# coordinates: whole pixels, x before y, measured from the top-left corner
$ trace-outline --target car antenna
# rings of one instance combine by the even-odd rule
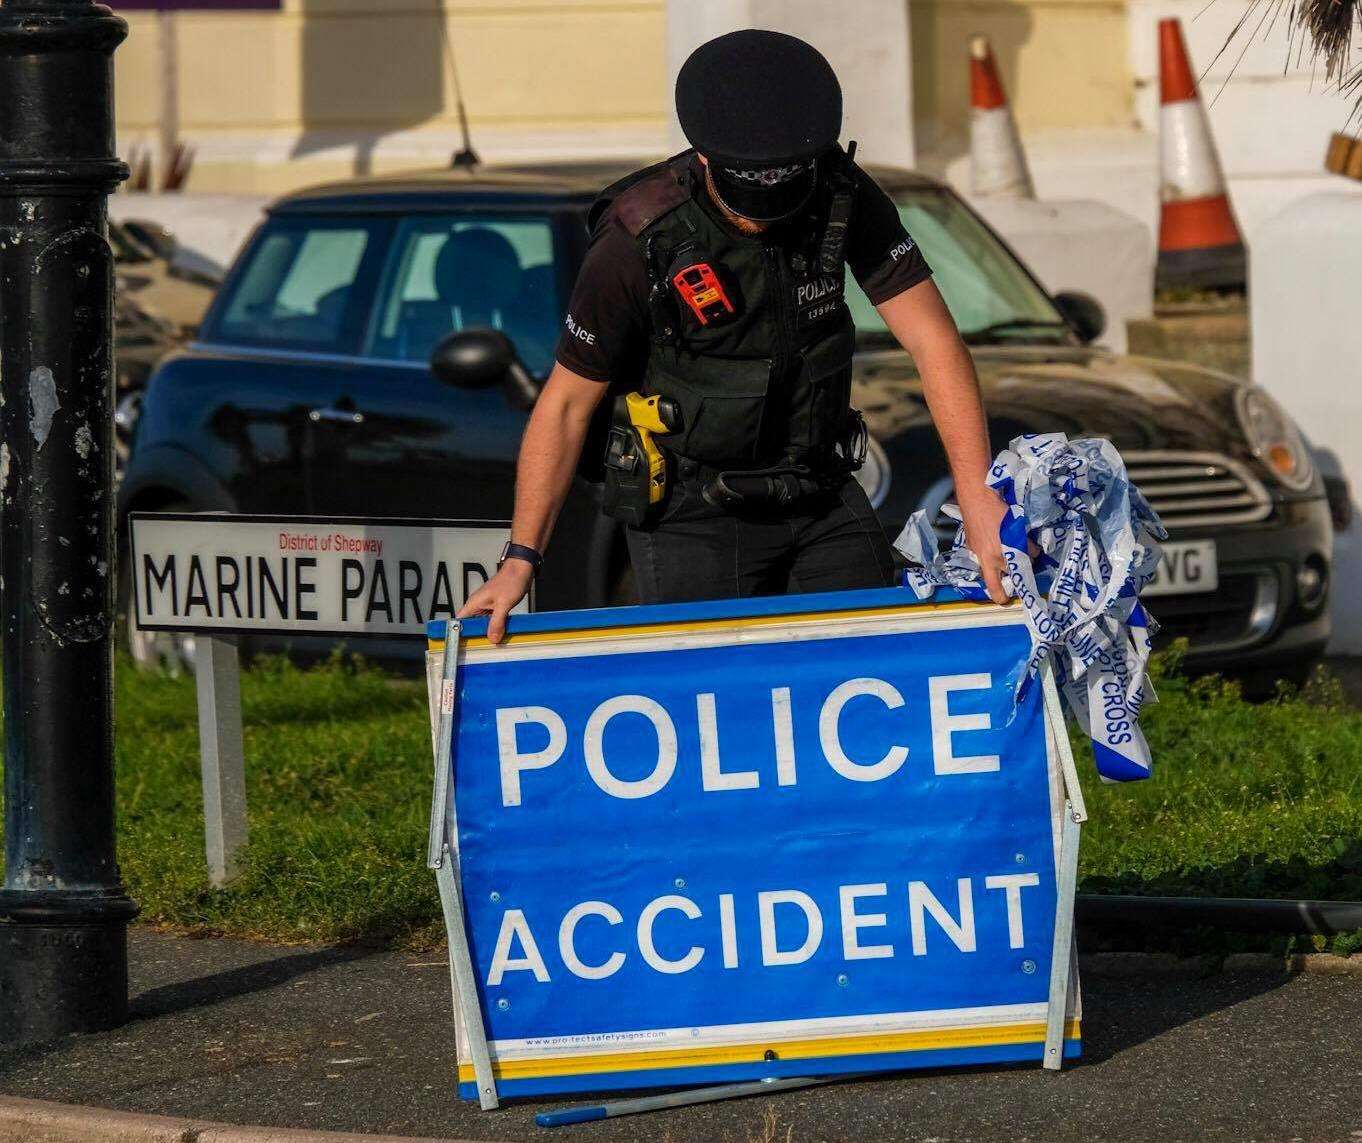
[[[442,12],[445,50],[456,99],[456,107],[463,143],[462,149],[454,154],[451,163],[452,169],[465,169],[471,171],[479,165],[480,161],[479,157],[472,147],[471,137],[455,54],[449,31],[448,18]]]

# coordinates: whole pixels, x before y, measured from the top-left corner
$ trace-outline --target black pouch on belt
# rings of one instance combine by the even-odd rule
[[[826,485],[806,467],[798,465],[787,465],[758,470],[720,472],[702,488],[702,497],[713,506],[727,510],[788,507],[803,498],[816,494]]]
[[[631,425],[617,425],[610,428],[604,460],[605,475],[602,508],[605,514],[630,526],[639,527],[646,522],[650,507],[649,467],[642,443],[637,432]]]

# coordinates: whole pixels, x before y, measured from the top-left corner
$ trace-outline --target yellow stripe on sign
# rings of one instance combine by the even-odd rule
[[[521,635],[509,634],[500,646],[526,647],[594,640],[765,628],[787,624],[838,621],[875,616],[900,616],[907,613],[916,615],[965,610],[995,605],[964,601],[941,604],[862,609],[817,613],[783,614],[697,621],[530,633]],[[484,636],[464,638],[462,645],[467,649],[479,649],[493,646]],[[444,645],[429,644],[432,651]]]
[[[804,1059],[1015,1044],[1044,1044],[1046,1028],[1042,1021],[1019,1024],[966,1027],[710,1047],[689,1047],[661,1050],[519,1060],[493,1061],[494,1076],[499,1079],[525,1079],[584,1074],[610,1073],[723,1064],[763,1062],[767,1050],[775,1052],[781,1060]],[[1075,1018],[1066,1026],[1066,1039],[1080,1038],[1081,1022]],[[476,1078],[471,1064],[459,1065],[459,1081],[471,1082]]]

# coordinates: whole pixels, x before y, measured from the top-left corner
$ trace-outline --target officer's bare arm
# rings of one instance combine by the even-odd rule
[[[970,547],[979,559],[986,588],[993,601],[1003,603],[1007,597],[1001,581],[1005,568],[998,531],[1006,507],[985,481],[993,460],[974,363],[934,282],[928,279],[876,307],[898,342],[911,354],[920,374],[927,403],[949,461]]]
[[[608,387],[555,365],[529,419],[520,449],[511,541],[544,551],[572,481],[592,414]],[[507,613],[527,595],[533,575],[530,563],[510,558],[490,581],[472,595],[458,613],[459,617],[489,615],[488,638],[496,644],[504,637]]]

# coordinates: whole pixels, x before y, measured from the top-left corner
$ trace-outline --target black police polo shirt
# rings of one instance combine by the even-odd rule
[[[649,350],[651,329],[646,269],[636,241],[618,221],[611,220],[594,239],[577,277],[556,351],[557,361],[570,371],[593,381],[634,385],[642,375]],[[891,198],[860,166],[855,167],[856,193],[844,255],[855,279],[873,305],[880,305],[931,276],[931,269],[907,231]]]

